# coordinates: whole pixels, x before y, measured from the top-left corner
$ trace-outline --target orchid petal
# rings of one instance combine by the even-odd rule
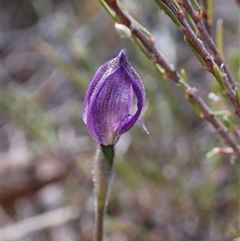
[[[105,145],[114,145],[122,134],[128,131],[139,119],[139,117],[146,102],[145,90],[141,79],[130,63],[127,58],[126,52],[122,50],[117,57],[103,64],[97,71],[89,85],[84,102],[83,111],[83,120],[87,126],[90,135],[99,143]],[[130,111],[133,104],[133,98],[134,94],[137,98],[137,110],[135,114],[130,115]]]

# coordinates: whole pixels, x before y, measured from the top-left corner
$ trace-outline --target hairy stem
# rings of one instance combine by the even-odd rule
[[[104,218],[107,205],[108,194],[111,178],[112,169],[114,156],[114,146],[107,146],[99,145],[97,151],[93,167],[93,177],[95,192],[95,221],[94,240],[97,241],[101,241],[103,240],[104,232]]]

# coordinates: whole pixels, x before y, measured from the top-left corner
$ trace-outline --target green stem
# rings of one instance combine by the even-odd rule
[[[99,147],[98,145],[97,153],[94,161],[93,172],[93,176],[95,191],[95,225],[94,240],[97,241],[101,241],[103,240],[104,232],[104,218],[107,205],[108,194],[111,178],[112,169],[114,157],[114,146],[106,146],[100,145]]]

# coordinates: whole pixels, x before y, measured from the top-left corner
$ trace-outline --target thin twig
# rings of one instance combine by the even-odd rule
[[[187,89],[185,93],[199,109],[202,113],[201,117],[208,121],[216,130],[226,143],[229,146],[233,149],[235,154],[240,162],[240,146],[237,145],[234,140],[228,132],[228,131],[221,123],[213,114],[212,112],[206,104],[201,98],[198,93],[197,89],[193,88],[184,81],[181,77],[176,71],[174,67],[168,63],[162,55],[157,49],[152,38],[150,38],[143,34],[134,24],[131,20],[122,10],[119,6],[116,0],[105,0],[105,1],[111,9],[115,11],[115,12],[118,17],[117,21],[122,24],[128,27],[132,32],[132,33],[141,43],[151,55],[154,62],[158,64],[163,68],[165,72],[165,76],[169,79],[173,80],[177,84],[181,84],[187,87]],[[208,60],[208,54],[206,60]]]
[[[181,31],[191,44],[200,56],[206,65],[205,68],[210,72],[217,78],[216,74],[214,70],[215,66],[217,66],[217,65],[207,50],[200,38],[199,39],[188,23],[180,6],[176,3],[173,4],[172,1],[162,0],[165,4],[172,12],[180,23],[181,25],[180,31],[181,29]],[[225,70],[226,66],[225,64],[222,64],[222,69],[225,73],[221,72],[221,76],[225,84],[227,83],[228,86],[224,85],[228,88],[226,88],[227,92],[225,95],[227,98],[232,104],[234,106],[236,115],[240,118],[240,104],[239,104],[234,92],[234,89],[229,82],[230,79]],[[227,87],[229,86],[230,88]]]
[[[233,88],[237,86],[238,86],[238,84],[231,73],[223,58],[219,52],[216,45],[211,37],[208,32],[201,18],[197,17],[199,16],[199,13],[195,11],[190,1],[188,0],[182,0],[183,5],[184,7],[190,15],[195,23],[198,29],[199,33],[199,37],[201,38],[208,48],[212,53],[215,61],[219,67],[223,64],[224,66],[224,71],[227,75],[230,83],[232,87]]]

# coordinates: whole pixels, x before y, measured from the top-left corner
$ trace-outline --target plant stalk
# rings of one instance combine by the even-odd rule
[[[97,151],[93,167],[93,177],[95,193],[95,220],[94,241],[102,241],[104,236],[104,219],[107,205],[108,195],[111,180],[114,155],[114,146],[107,146],[99,145]]]

